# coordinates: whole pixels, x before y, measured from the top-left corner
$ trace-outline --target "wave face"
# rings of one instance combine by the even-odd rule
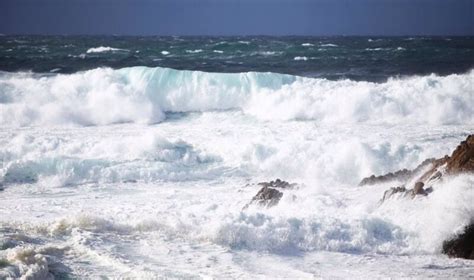
[[[443,77],[436,75],[391,79],[383,83],[359,82],[348,80],[334,81],[271,73],[209,73],[197,71],[185,71],[162,68],[132,67],[117,70],[102,68],[67,75],[59,74],[46,76],[29,73],[1,73],[0,78],[0,121],[4,124],[13,126],[70,124],[83,125],[103,125],[122,122],[155,123],[165,120],[167,112],[200,112],[220,110],[238,110],[262,120],[312,120],[326,124],[349,123],[371,123],[392,124],[401,123],[424,124],[472,124],[474,120],[474,108],[469,104],[474,104],[474,71],[459,75],[455,74]]]

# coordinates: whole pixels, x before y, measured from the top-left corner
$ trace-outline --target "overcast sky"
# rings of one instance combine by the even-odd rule
[[[0,0],[0,33],[7,34],[106,34],[129,35],[474,35],[474,0]]]

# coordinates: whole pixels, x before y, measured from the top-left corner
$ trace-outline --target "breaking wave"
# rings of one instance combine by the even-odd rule
[[[209,73],[197,71],[184,71],[162,68],[133,67],[114,70],[106,67],[67,75],[59,74],[41,75],[29,73],[0,73],[0,120],[3,124],[15,126],[54,124],[100,125],[125,122],[154,123],[165,120],[165,112],[179,112],[225,110],[238,110],[262,120],[312,120],[322,123],[368,123],[457,124],[474,124],[474,108],[469,104],[474,104],[474,70],[465,74],[417,76],[390,79],[385,83],[358,82],[350,80],[333,81],[272,73],[249,72],[245,73]]]
[[[100,46],[101,47],[92,48],[88,49],[87,52],[88,53],[95,53],[110,52],[123,51],[127,51],[127,50],[116,48]]]

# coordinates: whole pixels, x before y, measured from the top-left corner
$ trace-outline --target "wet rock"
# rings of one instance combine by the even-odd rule
[[[404,169],[378,176],[372,175],[369,177],[363,178],[359,184],[359,186],[379,184],[397,180],[400,181],[408,181],[412,177],[418,173],[424,168],[433,163],[437,159],[431,158],[425,160],[421,163],[413,170]]]
[[[414,195],[426,195],[426,193],[424,189],[424,183],[422,182],[417,182],[414,187],[413,190]]]
[[[469,135],[466,140],[461,142],[453,152],[451,156],[447,155],[438,159],[428,159],[421,163],[418,167],[411,171],[405,169],[394,173],[389,173],[378,177],[373,175],[370,177],[364,178],[359,185],[367,185],[385,182],[397,179],[403,179],[407,180],[416,179],[412,190],[405,190],[406,193],[411,195],[412,198],[418,195],[427,195],[433,191],[433,186],[437,181],[441,180],[444,175],[453,175],[468,172],[474,172],[474,135]],[[382,201],[393,195],[394,189],[397,189],[400,193],[400,189],[396,188],[392,188],[385,192]],[[427,168],[428,164],[430,166],[427,171],[417,178],[413,176],[417,174],[423,169]],[[428,186],[426,190],[424,186]]]
[[[283,193],[274,188],[268,187],[263,187],[252,199],[251,203],[257,204],[260,206],[271,207],[277,204],[283,195]]]
[[[283,192],[279,190],[290,189],[296,186],[296,184],[291,184],[285,181],[278,179],[274,181],[266,182],[261,182],[256,185],[263,186],[258,192],[252,199],[250,203],[245,206],[244,209],[248,208],[252,204],[257,205],[265,207],[271,207],[277,205],[283,195]]]
[[[440,179],[442,177],[442,173],[440,170],[447,162],[449,159],[449,157],[450,156],[446,155],[442,158],[436,159],[432,161],[430,169],[421,175],[417,180],[418,181],[424,182],[433,181],[436,179]]]
[[[457,173],[470,172],[474,172],[474,135],[469,135],[466,140],[461,142],[460,144],[455,150],[447,162],[447,172],[453,174]]]
[[[446,175],[455,175],[461,173],[474,172],[474,135],[469,135],[466,139],[459,144],[450,156],[446,155],[445,157],[438,159],[432,162],[432,167],[419,178],[419,181],[427,182],[441,179],[444,173],[440,171],[445,167]]]
[[[470,224],[470,225],[466,227],[463,233],[450,240],[444,241],[443,244],[442,252],[447,255],[451,257],[470,259],[474,259],[474,224]]]
[[[288,188],[292,188],[297,184],[291,184],[285,181],[281,180],[277,178],[275,181],[265,182],[261,182],[256,185],[259,185],[265,187],[277,188],[281,188],[283,189]]]
[[[385,191],[382,200],[382,202],[388,199],[394,195],[395,194],[400,193],[404,193],[404,195],[407,191],[407,190],[404,186],[400,186],[398,187],[390,188],[389,190]]]

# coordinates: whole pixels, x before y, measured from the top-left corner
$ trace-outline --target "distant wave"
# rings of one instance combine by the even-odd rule
[[[321,47],[336,47],[339,45],[333,44],[329,44],[331,43],[327,44],[321,44]]]
[[[128,50],[116,48],[100,46],[101,47],[92,48],[88,49],[87,52],[88,53],[96,53],[109,52],[124,51],[128,51]]]
[[[383,83],[359,82],[348,80],[334,81],[271,73],[248,72],[244,73],[211,73],[196,71],[184,71],[162,68],[132,67],[117,70],[102,68],[67,75],[51,74],[45,76],[29,73],[10,73],[4,72],[0,74],[0,120],[2,124],[15,126],[55,124],[102,125],[123,122],[153,123],[165,120],[165,112],[198,112],[235,109],[262,120],[312,120],[322,123],[366,123],[467,124],[474,124],[474,93],[474,71],[441,77],[436,75],[407,77],[402,79],[393,78]]]
[[[186,50],[186,53],[191,53],[192,54],[204,52],[203,51],[202,49],[197,49],[195,50]]]
[[[293,58],[295,59],[294,60],[298,61],[303,60],[304,61],[308,60],[308,58],[304,56],[297,56]]]

